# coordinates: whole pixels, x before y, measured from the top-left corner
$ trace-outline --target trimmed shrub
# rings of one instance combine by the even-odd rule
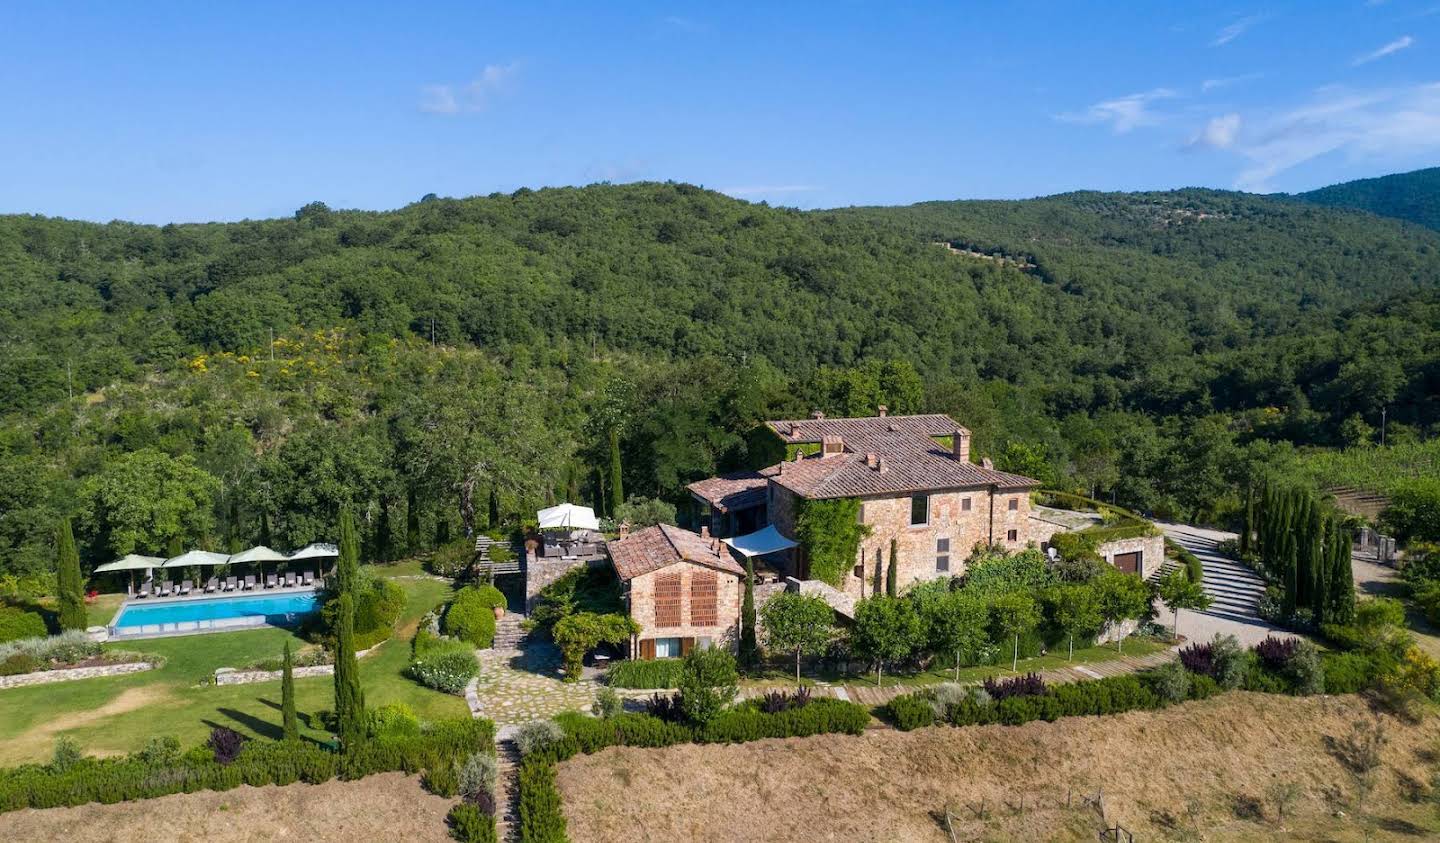
[[[1342,653],[1328,653],[1321,657],[1325,692],[1331,694],[1357,693],[1373,686],[1378,676],[1375,660],[1360,652],[1346,652]]]
[[[592,706],[592,714],[598,717],[608,719],[623,713],[623,702],[619,696],[612,688],[602,687],[597,691],[595,700]]]
[[[496,624],[493,609],[496,605],[505,606],[504,595],[490,585],[465,587],[458,592],[444,616],[444,632],[448,635],[468,642],[481,649],[492,647]]]
[[[727,650],[716,648],[693,650],[684,657],[680,685],[680,703],[686,717],[695,724],[703,725],[713,721],[736,696],[738,677],[735,659]]]
[[[462,843],[494,843],[497,839],[496,823],[492,812],[486,813],[475,805],[462,802],[452,807],[447,816],[447,823],[454,838]]]
[[[458,694],[462,692],[471,679],[479,674],[479,666],[473,651],[469,645],[461,642],[442,642],[431,646],[426,652],[413,660],[407,669],[407,675],[428,687],[447,693]]]
[[[458,787],[460,795],[466,799],[474,802],[482,795],[492,795],[495,790],[498,773],[496,758],[488,752],[477,752],[470,755],[457,769]]]
[[[884,707],[883,712],[888,720],[898,729],[905,731],[933,725],[936,721],[936,712],[931,700],[921,695],[912,693],[898,696],[889,701]]]
[[[1281,671],[1294,693],[1301,695],[1314,695],[1325,692],[1325,674],[1318,649],[1308,641],[1300,641]]]
[[[420,721],[409,706],[402,703],[392,703],[370,710],[368,714],[370,721],[369,733],[376,737],[411,737],[420,735]]]
[[[78,742],[70,736],[62,736],[56,739],[52,754],[51,769],[56,772],[63,773],[69,770],[84,760],[83,752]]]
[[[31,655],[24,653],[13,653],[0,662],[0,676],[6,676],[21,675],[41,670],[45,665]]]
[[[860,735],[869,723],[869,714],[863,706],[834,699],[820,699],[802,707],[789,709],[773,714],[767,714],[752,706],[738,706],[725,710],[697,730],[696,741],[703,743],[738,743],[773,737],[800,737],[821,734],[840,733]]]
[[[519,804],[520,838],[523,843],[563,843],[567,841],[565,820],[562,810],[561,798],[555,783],[555,769],[553,763],[543,755],[522,760],[518,774],[520,797]]]
[[[1256,659],[1255,655],[1242,649],[1234,636],[1217,635],[1212,644],[1212,658],[1213,662],[1212,675],[1222,689],[1231,690],[1243,687]]]
[[[514,737],[515,742],[522,757],[547,750],[565,737],[565,732],[558,724],[550,720],[538,720],[523,724],[517,730]]]
[[[1192,674],[1177,661],[1165,664],[1150,673],[1149,677],[1158,696],[1168,703],[1175,703],[1188,699],[1191,693],[1192,679]]]
[[[44,619],[39,613],[22,609],[20,607],[0,605],[0,643],[32,638],[44,638],[47,634],[47,628]]]
[[[678,688],[683,661],[679,659],[656,659],[648,661],[638,660],[625,660],[614,663],[607,669],[607,682],[613,687],[639,689],[665,689]]]
[[[133,754],[136,759],[146,764],[154,766],[167,766],[177,763],[181,756],[181,746],[177,738],[168,735],[150,738],[142,749]]]
[[[422,784],[430,792],[440,797],[453,798],[459,794],[459,784],[458,773],[454,765],[443,765],[433,769],[426,770],[422,778]]]

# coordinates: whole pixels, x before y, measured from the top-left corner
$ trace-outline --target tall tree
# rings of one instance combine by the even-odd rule
[[[878,595],[858,602],[851,634],[852,646],[857,654],[875,664],[877,672],[877,686],[883,684],[883,668],[885,663],[906,658],[919,646],[923,646],[924,623],[909,601]]]
[[[354,624],[355,608],[351,593],[342,590],[339,597],[339,609],[336,619],[334,682],[334,703],[338,734],[343,752],[351,752],[364,743],[367,735],[367,725],[364,700],[359,673],[358,661],[354,645]]]
[[[417,554],[422,548],[421,543],[420,510],[418,496],[413,486],[407,490],[406,509],[406,535],[405,548],[407,553],[411,555]]]
[[[793,653],[795,661],[795,674],[797,686],[801,683],[801,660],[803,655],[817,655],[822,652],[831,637],[834,612],[824,600],[818,596],[787,592],[776,595],[767,602],[762,611],[767,645],[771,650]]]
[[[1138,576],[1111,570],[1094,581],[1101,617],[1110,624],[1117,626],[1124,621],[1141,618],[1149,614],[1151,610],[1151,596],[1147,584]],[[1117,651],[1123,652],[1123,637],[1116,632]]]
[[[88,626],[83,592],[84,582],[70,520],[64,517],[56,527],[55,552],[55,561],[57,576],[57,594],[59,606],[59,623],[62,630],[84,630]]]
[[[1018,591],[1000,595],[992,599],[989,606],[992,624],[997,632],[1007,639],[1013,640],[1012,663],[1012,673],[1018,665],[1018,650],[1020,636],[1033,630],[1040,622],[1040,614],[1033,598],[1027,593]]]
[[[293,668],[293,657],[290,641],[285,642],[282,659],[281,700],[283,735],[284,740],[299,740],[298,717],[296,707]]]
[[[883,549],[877,549],[873,580],[872,596],[878,596],[884,593],[885,568],[884,559],[884,553]]]
[[[1073,660],[1074,641],[1077,635],[1093,634],[1099,630],[1103,622],[1095,588],[1087,583],[1072,583],[1056,586],[1053,596],[1052,611],[1056,625],[1067,634],[1069,651],[1068,659]]]
[[[617,512],[625,500],[623,487],[621,457],[618,426],[612,425],[608,432],[609,470],[610,504],[611,515]]]
[[[922,603],[922,614],[926,616],[929,646],[936,653],[952,654],[954,658],[955,681],[959,682],[959,672],[964,654],[977,652],[986,640],[985,631],[987,616],[987,607],[983,601],[967,594],[962,590],[947,591],[937,600]]]
[[[890,545],[890,555],[889,564],[886,577],[886,595],[892,597],[896,597],[898,592],[898,548],[897,541],[892,538]]]
[[[747,555],[745,559],[745,576],[741,610],[741,629],[739,645],[739,661],[745,668],[753,668],[759,664],[760,658],[756,630],[756,611],[754,605],[754,572],[753,559]]]
[[[343,594],[350,593],[358,579],[359,553],[359,540],[353,515],[347,506],[341,510],[339,521],[338,556],[334,573],[334,587],[337,592]]]
[[[1160,597],[1172,611],[1173,615],[1172,627],[1174,636],[1178,642],[1178,615],[1180,610],[1202,611],[1211,605],[1211,599],[1205,592],[1202,583],[1193,582],[1183,568],[1177,568],[1158,582],[1157,592]]]
[[[1355,592],[1352,568],[1352,543],[1350,531],[1342,516],[1334,515],[1330,521],[1328,552],[1330,559],[1328,620],[1332,623],[1349,624],[1355,619]]]
[[[375,560],[381,562],[393,561],[394,555],[394,541],[392,530],[389,501],[388,496],[381,496],[378,516],[376,520],[374,544]]]

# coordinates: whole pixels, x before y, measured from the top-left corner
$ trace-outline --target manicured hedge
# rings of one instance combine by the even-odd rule
[[[39,613],[25,610],[15,606],[0,605],[0,643],[32,638],[44,638],[47,634],[47,628],[44,619]]]
[[[467,641],[480,649],[492,647],[496,624],[493,607],[506,605],[503,595],[494,586],[468,586],[458,592],[444,616],[444,630],[447,635]]]
[[[625,660],[614,663],[607,670],[607,681],[612,687],[638,689],[669,689],[678,687],[683,659],[655,659],[653,660]]]
[[[119,758],[100,759],[86,758],[63,770],[36,764],[0,770],[0,812],[20,809],[71,806],[93,802],[112,803],[201,790],[227,790],[243,784],[257,786],[298,782],[317,783],[335,778],[354,779],[380,772],[399,771],[414,773],[430,768],[449,767],[472,752],[493,746],[494,730],[490,721],[466,719],[433,723],[420,736],[373,739],[344,756],[312,743],[249,740],[234,761],[226,765],[216,761],[214,751],[204,746],[193,748],[175,761],[152,762],[139,753]]]
[[[993,724],[1018,725],[1036,720],[1054,721],[1060,717],[1115,714],[1128,711],[1160,708],[1167,704],[1146,679],[1135,674],[1052,686],[1040,695],[1016,696],[986,703],[970,696],[945,706],[943,722],[958,726]],[[939,719],[929,691],[922,691],[896,698],[886,705],[884,712],[897,728],[905,731],[933,724]],[[1216,691],[1214,680],[1192,682],[1189,699],[1207,698]]]
[[[453,837],[463,843],[496,843],[497,833],[495,817],[486,813],[475,805],[465,802],[453,806],[446,818]]]

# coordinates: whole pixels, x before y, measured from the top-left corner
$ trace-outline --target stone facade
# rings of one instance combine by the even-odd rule
[[[1158,573],[1165,560],[1165,548],[1163,534],[1152,535],[1103,543],[1097,550],[1105,559],[1107,563],[1114,564],[1116,556],[1137,552],[1141,554],[1137,573],[1143,578],[1147,579]]]
[[[584,566],[601,567],[607,564],[605,557],[581,558],[546,558],[537,556],[532,552],[528,552],[525,561],[525,582],[526,592],[525,611],[527,615],[533,610],[537,596],[544,587],[554,582],[566,573],[575,568]]]
[[[659,638],[708,638],[714,646],[734,647],[737,642],[742,591],[740,577],[685,560],[630,579],[626,596],[631,617],[641,626],[641,632],[631,639],[631,658],[641,657],[642,642]],[[676,576],[680,577],[680,625],[657,625],[656,585],[659,578]],[[699,577],[714,577],[716,586],[716,612],[713,624],[694,625],[691,604],[693,583]]]
[[[153,665],[147,661],[128,663],[43,671],[0,677],[0,689],[5,689],[26,686],[135,673],[152,669]]]

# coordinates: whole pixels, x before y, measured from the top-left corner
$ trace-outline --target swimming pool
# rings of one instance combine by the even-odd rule
[[[290,624],[320,608],[315,592],[290,592],[292,593],[194,598],[158,603],[128,603],[111,624],[112,634],[157,634],[270,625]]]

